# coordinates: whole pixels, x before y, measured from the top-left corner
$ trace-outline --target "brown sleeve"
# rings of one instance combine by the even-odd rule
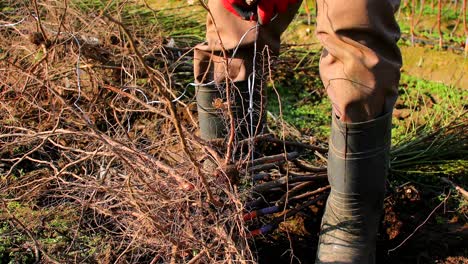
[[[317,0],[318,13],[316,34],[324,48],[320,62],[320,74],[332,103],[335,114],[339,116],[342,121],[349,122],[358,122],[372,119],[384,113],[392,110],[398,94],[398,85],[400,77],[400,70],[402,63],[401,54],[397,45],[400,33],[394,14],[399,5],[399,0]]]

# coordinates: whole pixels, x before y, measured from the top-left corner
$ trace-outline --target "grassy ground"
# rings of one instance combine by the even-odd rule
[[[466,70],[467,60],[457,51],[437,51],[431,46],[416,47],[421,53],[415,53],[405,40],[401,42],[406,64],[400,87],[400,98],[396,106],[393,135],[394,150],[393,155],[394,165],[389,181],[389,193],[386,203],[386,213],[379,240],[379,257],[381,262],[396,263],[463,263],[466,250],[463,246],[463,240],[467,238],[467,203],[458,193],[443,182],[441,177],[446,177],[465,188],[468,184],[467,174],[466,101],[468,95]],[[94,219],[90,209],[85,206],[75,204],[64,198],[56,199],[49,197],[45,200],[27,198],[27,192],[14,191],[0,197],[5,199],[18,198],[18,201],[4,202],[0,210],[0,219],[9,220],[0,222],[0,263],[35,263],[38,255],[36,244],[41,245],[45,262],[53,262],[59,259],[71,261],[75,258],[85,263],[108,263],[116,260],[116,252],[125,252],[126,248],[110,243],[112,232],[104,233],[93,232],[98,228],[113,228],[106,218]],[[274,77],[276,90],[280,93],[279,99],[271,86],[269,93],[269,105],[270,117],[275,120],[282,119],[303,138],[316,142],[325,142],[329,133],[330,105],[318,76],[317,63],[320,49],[313,37],[313,26],[308,25],[306,12],[302,8],[300,15],[285,34],[284,42],[291,45],[284,45]],[[152,1],[149,5],[153,10],[144,5],[123,5],[122,22],[134,25],[135,33],[143,36],[155,32],[161,35],[164,42],[169,43],[173,39],[178,46],[191,46],[203,40],[203,25],[204,15],[200,5],[187,6],[184,1]],[[289,263],[293,253],[305,263],[311,258],[316,241],[317,221],[305,224],[296,218],[289,225],[306,226],[308,237],[299,231],[279,232],[256,244],[262,264],[272,259]],[[28,184],[28,180],[48,176],[46,171],[31,170],[29,162],[8,176],[0,160],[0,183],[2,187],[12,183]],[[102,1],[71,1],[73,7],[92,12],[108,8],[112,10],[120,6],[106,6]],[[419,30],[424,37],[435,37],[428,29],[434,18],[434,11],[426,6]],[[454,74],[450,78],[433,76],[442,71],[437,69],[448,62],[455,66],[448,71]],[[408,34],[408,7],[404,7],[399,16],[403,31]],[[452,21],[459,15],[445,8],[445,27],[450,30]],[[388,251],[395,248],[423,222],[427,223],[409,240],[395,251]],[[462,32],[458,28],[450,37],[447,33],[445,41],[461,41]],[[445,210],[439,210],[426,222],[427,215],[443,201]],[[12,150],[11,156],[19,155],[31,149],[18,147]],[[0,4],[0,12],[15,12],[11,7]],[[191,81],[190,72],[180,73],[185,82]],[[39,188],[47,194],[47,188],[55,188],[55,185],[44,185]],[[431,64],[430,71],[419,70],[426,63]],[[151,259],[147,256],[138,260],[149,263]],[[142,120],[140,124],[150,124],[155,120]],[[82,173],[93,168],[77,168]],[[311,45],[309,49],[303,48],[303,44]],[[273,130],[275,122],[269,120]],[[195,257],[199,252],[189,252]],[[445,83],[435,82],[442,79]]]

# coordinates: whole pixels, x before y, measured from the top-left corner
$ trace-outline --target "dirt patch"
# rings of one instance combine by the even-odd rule
[[[377,243],[377,263],[401,263],[405,264],[416,263],[468,263],[466,246],[464,242],[468,239],[468,228],[467,219],[456,211],[459,205],[449,197],[429,218],[428,216],[441,202],[435,197],[433,192],[415,185],[407,185],[400,188],[395,192],[387,196],[385,207],[385,213],[383,217]],[[258,250],[259,263],[314,263],[321,216],[323,212],[323,204],[319,204],[309,212],[301,215],[302,219],[294,218],[288,224],[301,224],[300,228],[290,228],[286,230],[280,230],[266,237],[258,239],[252,247]],[[304,235],[303,229],[307,231],[310,235]]]
[[[443,83],[447,85],[451,85],[462,88],[468,88],[468,77],[466,74],[468,71],[468,60],[461,55],[448,51],[441,51],[432,49],[425,47],[414,47],[402,46],[401,49],[404,62],[402,71],[410,75],[424,79]]]

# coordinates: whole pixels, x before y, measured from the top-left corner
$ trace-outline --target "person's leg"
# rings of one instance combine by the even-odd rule
[[[220,0],[213,0],[208,2],[210,12],[207,16],[206,42],[196,46],[194,56],[194,73],[196,83],[200,84],[197,94],[200,130],[202,139],[222,138],[226,135],[227,119],[220,115],[220,109],[213,105],[213,101],[223,102],[227,100],[224,93],[225,86],[229,85],[234,88],[233,93],[236,98],[232,101],[238,105],[234,107],[238,130],[245,130],[248,122],[244,122],[243,117],[247,114],[248,108],[248,84],[247,80],[253,71],[254,47],[256,41],[257,59],[257,76],[263,76],[260,67],[262,58],[261,53],[267,47],[271,55],[278,55],[280,44],[280,36],[292,20],[301,3],[291,6],[288,12],[278,15],[270,24],[258,27],[258,41],[256,39],[257,33],[256,22],[242,20],[238,17],[226,10]],[[258,122],[262,117],[258,114],[261,103],[260,84],[257,77],[254,100],[255,105],[254,109],[257,113],[254,119],[255,129],[263,126]],[[232,53],[237,49],[236,55]]]
[[[332,188],[323,216],[316,263],[375,263],[375,246],[377,231],[383,205],[385,190],[385,180],[388,167],[388,156],[390,147],[392,110],[397,98],[401,63],[401,55],[397,45],[400,34],[394,15],[399,5],[399,0],[318,0],[317,35],[324,48],[320,62],[320,75],[333,106],[333,119],[329,146],[328,171],[329,180]]]
[[[211,0],[207,3],[211,14],[207,14],[206,31],[206,42],[196,46],[194,60],[194,71],[196,83],[206,83],[213,80],[217,82],[225,82],[226,77],[233,81],[245,81],[252,72],[252,62],[254,54],[254,45],[256,38],[256,22],[243,20],[226,10],[220,0]],[[297,2],[299,3],[290,6],[288,12],[280,14],[272,20],[270,24],[258,27],[257,51],[260,52],[267,46],[272,55],[277,55],[280,47],[280,37],[294,17],[302,1]],[[222,51],[223,47],[226,51],[226,55],[229,59],[228,68],[229,76],[226,75],[226,62]],[[236,48],[239,48],[234,59],[231,55]]]

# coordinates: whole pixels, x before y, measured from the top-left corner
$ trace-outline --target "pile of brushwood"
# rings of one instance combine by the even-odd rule
[[[0,262],[39,262],[66,263],[70,262],[175,263],[223,263],[255,261],[257,255],[251,248],[250,238],[272,232],[283,222],[317,203],[323,204],[329,189],[326,177],[326,146],[315,142],[311,144],[288,132],[288,126],[280,118],[273,120],[278,130],[243,141],[230,137],[221,142],[207,142],[199,138],[193,88],[190,84],[192,63],[192,47],[198,40],[189,36],[176,39],[166,36],[158,23],[143,24],[129,6],[138,6],[130,1],[118,4],[80,6],[80,1],[33,1],[0,2]],[[455,146],[466,148],[467,139],[466,122],[461,126],[446,128],[396,150],[394,169],[401,169],[416,160],[420,163],[427,153],[437,153],[444,157]],[[214,160],[217,168],[207,171],[202,164],[205,159]],[[218,106],[228,121],[232,116],[225,106],[229,101]],[[145,14],[157,18],[161,14],[148,8]],[[443,139],[444,144],[427,144],[435,139]]]
[[[127,21],[137,20],[122,6],[86,12],[74,2],[43,1],[27,4],[10,1],[7,6],[2,6],[0,35],[1,67],[0,155],[1,161],[1,217],[11,238],[20,233],[23,238],[5,243],[2,260],[15,260],[18,254],[10,254],[18,249],[31,259],[55,262],[83,261],[93,259],[117,261],[162,263],[186,261],[200,263],[249,260],[254,258],[248,246],[249,231],[244,223],[245,201],[251,197],[251,182],[243,177],[260,171],[286,163],[286,158],[296,159],[300,153],[292,149],[304,151],[311,148],[323,152],[322,148],[276,140],[272,137],[261,137],[262,141],[273,140],[279,150],[271,158],[257,159],[253,163],[226,161],[226,152],[244,148],[245,142],[222,142],[230,147],[218,147],[197,137],[197,121],[191,88],[187,83],[187,74],[191,68],[191,51],[186,47],[177,47],[173,41],[156,33],[146,35],[140,27]],[[324,169],[307,168],[314,173],[289,177],[295,193],[318,178],[321,183],[325,182]],[[283,177],[253,188],[259,195],[274,190],[281,191],[289,180]],[[51,210],[65,210],[70,219],[51,225]],[[214,173],[203,169],[200,163],[209,156],[221,166]],[[284,194],[277,197],[276,213],[284,209],[287,198]],[[256,173],[255,179],[265,182],[276,175]],[[284,144],[291,144],[291,154],[281,154]],[[302,200],[295,198],[296,203],[314,195],[305,193]],[[238,188],[234,181],[242,181]],[[261,208],[270,206],[260,203]]]

